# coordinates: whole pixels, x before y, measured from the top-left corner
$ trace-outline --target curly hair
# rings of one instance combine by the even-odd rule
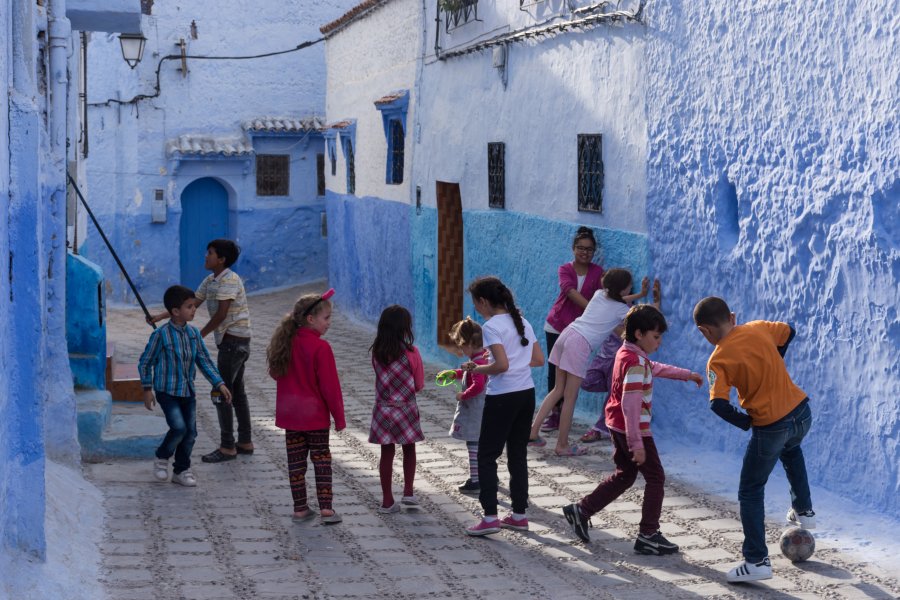
[[[449,332],[449,339],[459,347],[466,345],[474,346],[479,348],[483,347],[482,327],[477,323],[468,315],[465,319],[458,322],[452,326]]]
[[[297,329],[306,324],[306,317],[313,316],[332,306],[328,300],[323,300],[321,294],[305,294],[296,301],[292,311],[284,316],[274,331],[266,352],[269,373],[274,377],[281,377],[286,373],[291,360],[292,341]],[[312,304],[316,304],[308,314],[303,315]]]

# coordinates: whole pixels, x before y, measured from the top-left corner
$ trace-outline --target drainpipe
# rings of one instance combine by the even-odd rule
[[[48,457],[76,464],[80,454],[77,438],[77,420],[65,331],[66,327],[66,219],[68,100],[69,79],[68,66],[68,53],[71,40],[71,25],[66,16],[66,0],[48,0],[49,68],[49,100],[48,121],[50,152],[46,173],[48,204],[40,211],[43,227],[39,248],[46,254],[45,363],[48,375],[43,383],[44,397],[43,408],[44,416],[45,448]]]

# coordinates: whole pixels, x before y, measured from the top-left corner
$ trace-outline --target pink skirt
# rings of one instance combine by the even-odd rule
[[[587,339],[571,327],[567,327],[563,331],[551,350],[549,361],[558,368],[582,379],[585,377],[590,356],[592,351]]]

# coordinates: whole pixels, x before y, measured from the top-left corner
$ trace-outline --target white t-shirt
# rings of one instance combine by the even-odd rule
[[[489,376],[486,393],[490,395],[502,394],[530,389],[534,387],[530,364],[532,356],[532,345],[537,341],[531,325],[524,317],[522,319],[525,331],[525,337],[530,343],[526,346],[521,346],[521,338],[516,329],[512,317],[508,314],[500,314],[492,317],[483,325],[482,330],[484,346],[488,348],[492,345],[501,343],[508,358],[508,370],[501,374]]]
[[[610,299],[604,291],[598,291],[590,300],[583,314],[569,325],[586,339],[590,345],[592,350],[596,351],[605,339],[623,320],[629,309],[628,304]]]

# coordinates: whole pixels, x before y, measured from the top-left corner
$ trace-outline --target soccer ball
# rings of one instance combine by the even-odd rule
[[[790,527],[783,532],[780,539],[780,547],[783,555],[792,562],[801,562],[807,560],[813,555],[815,548],[815,539],[810,532],[799,527]]]

